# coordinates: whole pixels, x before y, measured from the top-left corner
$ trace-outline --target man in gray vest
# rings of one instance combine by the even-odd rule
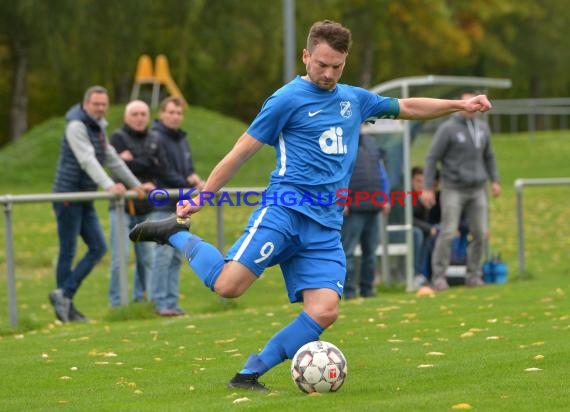
[[[100,86],[93,86],[86,90],[82,104],[75,105],[66,114],[66,126],[62,140],[53,191],[57,193],[66,192],[86,192],[95,191],[100,187],[112,193],[121,194],[127,190],[123,183],[116,183],[106,172],[103,167],[107,166],[117,176],[131,188],[142,188],[140,182],[130,171],[111,145],[107,142],[105,132],[107,122],[104,117],[108,108],[109,102],[107,90]],[[83,281],[106,252],[105,237],[94,206],[93,201],[68,202],[68,201],[53,203],[57,224],[60,250],[57,262],[56,275],[57,288],[49,293],[49,299],[54,308],[56,317],[62,322],[86,320],[85,316],[77,310],[73,303],[73,299]],[[88,249],[86,253],[72,269],[72,265],[76,252],[78,235],[82,238]]]
[[[432,257],[432,281],[435,291],[443,291],[449,288],[446,277],[447,270],[450,262],[452,241],[456,234],[462,212],[464,212],[472,238],[468,252],[466,282],[468,286],[483,286],[481,260],[483,253],[484,241],[488,231],[487,224],[487,202],[486,183],[491,180],[491,190],[494,197],[499,196],[501,191],[494,153],[492,148],[490,130],[486,123],[475,117],[477,113],[459,112],[453,115],[437,129],[432,145],[426,159],[426,166],[424,170],[424,189],[420,200],[429,208],[435,204],[434,181],[437,163],[441,162],[441,192],[440,199],[442,216],[440,233]],[[477,95],[476,91],[466,91],[461,94],[461,99],[468,99]]]

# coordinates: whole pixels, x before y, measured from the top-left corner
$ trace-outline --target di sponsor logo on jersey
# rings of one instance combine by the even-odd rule
[[[321,135],[319,139],[319,144],[322,151],[327,154],[347,154],[347,145],[343,144],[343,129],[340,127],[331,127]]]
[[[327,154],[338,155],[346,154],[348,152],[347,147],[343,142],[343,129],[340,127],[331,127],[321,135],[319,139],[319,144],[322,151]],[[352,115],[351,105],[350,101],[340,101],[340,115],[344,118],[350,118]],[[311,118],[316,116],[324,110],[309,111],[307,115]]]

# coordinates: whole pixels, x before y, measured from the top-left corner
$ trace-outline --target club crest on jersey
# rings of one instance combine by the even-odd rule
[[[340,113],[342,117],[346,118],[350,118],[352,115],[351,105],[350,101],[341,101],[340,104]]]

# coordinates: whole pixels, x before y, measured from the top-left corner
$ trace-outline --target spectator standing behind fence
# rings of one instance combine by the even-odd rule
[[[180,127],[184,117],[184,101],[177,97],[168,97],[161,102],[159,113],[159,119],[155,121],[151,130],[159,136],[159,141],[165,153],[170,172],[179,181],[174,185],[172,179],[169,181],[159,180],[158,186],[162,188],[170,188],[193,187],[199,189],[205,184],[195,171],[192,153],[187,138],[187,134]],[[180,270],[183,254],[179,251],[166,245],[158,245],[155,250],[155,259],[150,281],[150,297],[155,306],[155,312],[161,316],[179,316],[184,314],[183,310],[178,306],[179,296],[179,284]],[[172,199],[167,205],[158,207],[152,214],[151,219],[158,220],[171,216],[176,209],[177,199]]]
[[[140,181],[134,176],[107,140],[105,134],[107,123],[104,117],[108,108],[109,100],[107,90],[100,86],[93,86],[86,90],[82,104],[75,105],[66,114],[66,126],[62,140],[53,191],[57,193],[66,192],[83,192],[96,191],[99,186],[113,194],[123,194],[126,190],[125,185],[112,179],[102,166],[106,166],[129,187],[142,190]],[[87,320],[85,316],[75,307],[73,300],[82,282],[106,252],[105,236],[97,215],[93,201],[53,202],[59,241],[59,252],[56,271],[56,289],[49,293],[49,299],[54,308],[56,316],[62,322]],[[78,235],[82,238],[88,249],[86,253],[72,269],[72,265],[76,252]]]
[[[344,253],[340,239],[343,207],[337,204],[337,191],[347,187],[355,163],[360,125],[370,117],[413,119],[426,119],[446,115],[460,110],[487,111],[492,106],[484,94],[464,101],[423,98],[396,99],[380,96],[358,87],[338,83],[344,69],[351,42],[351,32],[339,23],[327,20],[313,23],[301,57],[307,74],[295,78],[269,97],[252,123],[222,160],[214,167],[204,187],[204,192],[216,193],[226,185],[244,163],[266,144],[275,148],[277,165],[271,175],[265,198],[277,198],[285,192],[304,199],[307,194],[313,199],[328,195],[333,196],[332,202],[317,205],[304,201],[287,202],[273,201],[261,205],[253,212],[243,233],[224,258],[216,248],[189,231],[190,215],[201,210],[202,206],[184,198],[175,215],[161,221],[140,223],[130,232],[132,241],[154,240],[182,251],[194,272],[207,287],[223,297],[234,298],[240,296],[260,277],[267,267],[279,264],[283,273],[289,300],[302,303],[301,314],[270,338],[260,353],[252,353],[241,370],[228,383],[229,387],[263,391],[268,390],[257,379],[272,368],[293,356],[302,345],[320,338],[321,334],[336,321],[346,273]],[[242,327],[247,329],[249,320],[245,318]]]
[[[490,130],[487,124],[476,117],[475,113],[463,111],[453,115],[437,129],[429,152],[426,159],[424,189],[421,199],[427,208],[435,204],[434,181],[437,162],[441,163],[441,193],[440,197],[442,217],[441,228],[432,257],[432,282],[435,290],[442,291],[449,288],[446,277],[447,270],[450,262],[452,241],[456,234],[463,211],[472,237],[469,247],[467,262],[466,286],[483,286],[481,260],[488,229],[488,206],[486,188],[487,181],[491,181],[491,190],[494,197],[499,196],[501,191],[494,153],[492,148]],[[461,94],[461,99],[470,99],[477,95],[475,91],[466,91]]]
[[[127,104],[125,108],[123,126],[112,133],[110,143],[132,172],[143,184],[145,190],[153,189],[158,180],[160,171],[166,165],[161,165],[160,158],[158,137],[149,131],[150,114],[148,105],[139,99]],[[112,258],[109,291],[109,298],[111,306],[115,307],[120,305],[120,296],[118,243],[123,241],[125,254],[123,258],[125,262],[129,262],[130,248],[128,233],[135,225],[147,219],[154,209],[146,197],[139,199],[127,200],[124,227],[117,227],[117,213],[115,202],[111,200],[109,212],[110,217]],[[151,242],[141,242],[134,245],[135,257],[135,266],[133,292],[133,301],[142,301],[146,299],[148,283],[153,266],[155,244]],[[113,175],[116,181],[122,180]]]
[[[372,136],[361,133],[359,138],[358,149],[355,166],[349,183],[350,197],[350,205],[344,207],[344,215],[341,233],[341,240],[346,258],[346,278],[344,286],[344,297],[351,300],[357,296],[356,279],[357,279],[355,250],[358,244],[362,250],[359,274],[359,292],[361,297],[366,298],[375,296],[374,281],[376,266],[376,249],[379,243],[380,219],[380,211],[386,218],[390,210],[390,203],[389,194],[390,190],[388,177],[383,162],[382,152],[376,144]],[[363,200],[355,200],[355,194],[364,192],[370,193],[370,198]]]

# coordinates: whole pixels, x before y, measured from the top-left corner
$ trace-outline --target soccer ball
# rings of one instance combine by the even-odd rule
[[[342,385],[347,374],[347,362],[342,352],[334,344],[324,341],[313,341],[302,346],[293,357],[291,365],[291,371],[292,379],[302,392],[308,393],[319,392],[319,393],[334,392],[338,390]]]

